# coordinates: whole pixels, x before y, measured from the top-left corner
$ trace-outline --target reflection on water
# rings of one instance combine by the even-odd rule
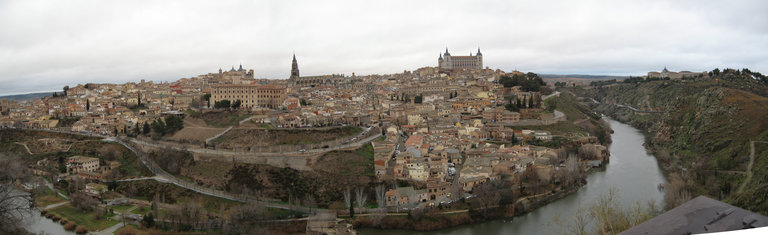
[[[655,158],[646,152],[643,146],[644,138],[640,131],[630,126],[611,119],[606,119],[614,131],[612,138],[613,142],[610,147],[611,159],[605,170],[592,173],[587,178],[588,183],[576,193],[542,207],[528,214],[513,218],[496,220],[478,224],[467,225],[431,232],[418,232],[398,230],[384,230],[364,229],[359,232],[363,234],[448,234],[452,235],[467,234],[559,234],[561,229],[555,221],[558,216],[561,220],[570,221],[579,208],[586,208],[592,205],[596,199],[608,194],[612,188],[616,190],[616,201],[625,206],[633,206],[637,203],[644,203],[653,200],[660,206],[663,201],[663,193],[658,191],[657,186],[666,182],[658,166]]]

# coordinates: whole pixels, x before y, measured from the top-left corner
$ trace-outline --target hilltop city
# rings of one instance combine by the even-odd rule
[[[171,82],[86,83],[69,86],[40,99],[22,100],[0,99],[0,123],[8,137],[7,149],[36,157],[28,165],[34,173],[54,183],[45,197],[35,197],[39,207],[51,209],[53,217],[66,216],[66,212],[53,212],[65,207],[67,195],[83,202],[96,201],[101,203],[70,203],[82,211],[92,211],[97,216],[122,208],[152,208],[147,211],[127,210],[119,213],[145,227],[170,228],[187,224],[187,229],[236,229],[243,209],[237,209],[238,202],[276,210],[258,215],[267,220],[311,216],[304,225],[307,232],[353,234],[353,227],[395,228],[429,230],[524,213],[580,189],[588,172],[603,168],[610,158],[611,129],[602,117],[583,104],[597,101],[554,89],[580,86],[586,89],[617,84],[616,80],[583,84],[572,81],[547,83],[536,73],[484,68],[481,49],[464,56],[454,56],[446,49],[438,55],[436,66],[384,75],[335,74],[304,76],[297,55],[293,55],[288,79],[255,78],[255,71],[238,66]],[[682,81],[712,77],[712,72],[672,72],[665,68],[660,72],[649,72],[647,76],[626,79],[631,82]],[[140,182],[170,183],[198,195],[202,217],[187,218],[183,194],[155,191],[162,186]],[[86,225],[83,230],[101,230],[111,226],[122,227],[107,219],[105,224]],[[106,138],[112,145],[82,144],[92,138]],[[13,134],[12,129],[35,129],[39,134]],[[376,215],[355,220],[335,220],[340,216],[352,218],[357,214]],[[403,222],[396,216],[405,211],[414,222]],[[441,220],[421,220],[418,213],[427,213]],[[223,204],[199,195],[231,201]],[[637,113],[655,113],[626,106]],[[448,220],[453,213],[466,215]]]

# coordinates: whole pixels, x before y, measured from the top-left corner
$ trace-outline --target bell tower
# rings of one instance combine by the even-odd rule
[[[292,63],[291,74],[289,79],[295,80],[293,79],[298,79],[300,75],[299,72],[299,70],[296,58],[294,53]]]

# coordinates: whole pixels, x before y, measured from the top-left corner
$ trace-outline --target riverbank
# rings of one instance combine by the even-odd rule
[[[610,163],[601,168],[595,168],[588,173],[586,179],[586,184],[576,188],[571,192],[564,192],[558,197],[552,197],[550,201],[545,202],[543,198],[539,198],[540,204],[531,206],[526,214],[520,207],[515,217],[500,217],[470,224],[465,224],[434,231],[389,230],[366,228],[359,229],[360,234],[386,235],[395,234],[440,235],[487,234],[558,234],[567,233],[568,229],[574,222],[574,216],[581,213],[590,208],[594,203],[610,193],[615,193],[614,202],[623,207],[630,208],[652,202],[658,206],[663,206],[663,193],[657,190],[657,185],[667,183],[659,168],[656,159],[645,151],[642,145],[644,137],[640,131],[626,124],[606,118],[614,132],[611,136],[613,143],[609,146],[611,154]],[[587,225],[588,230],[594,230],[593,225]]]
[[[568,187],[552,192],[541,194],[528,196],[518,199],[513,203],[480,210],[463,210],[436,212],[432,211],[422,215],[414,216],[410,210],[407,214],[399,215],[388,215],[382,218],[376,219],[369,216],[363,217],[358,217],[349,221],[354,225],[355,229],[372,229],[393,230],[426,231],[434,231],[464,225],[477,224],[500,219],[511,218],[524,215],[555,201],[568,196],[576,192],[588,183],[586,180],[582,180],[577,183]],[[590,168],[586,174],[590,174],[595,169],[602,169],[600,168]]]

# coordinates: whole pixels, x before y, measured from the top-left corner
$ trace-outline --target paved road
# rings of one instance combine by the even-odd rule
[[[169,147],[175,150],[182,150],[200,154],[231,156],[235,155],[238,156],[250,156],[257,157],[261,156],[265,157],[284,156],[307,156],[321,154],[332,151],[342,149],[354,148],[362,146],[364,144],[382,136],[380,132],[372,136],[361,140],[357,142],[320,149],[310,149],[305,151],[281,152],[262,152],[240,151],[220,150],[216,150],[201,148],[188,148],[170,145],[165,145],[143,141],[135,139],[131,139],[130,142],[141,145],[156,148],[164,148]]]
[[[194,183],[182,180],[167,172],[161,168],[151,159],[141,151],[137,151],[132,145],[127,143],[124,137],[117,137],[103,136],[86,133],[80,133],[65,131],[48,130],[42,129],[44,131],[70,134],[87,136],[104,138],[104,141],[114,142],[122,145],[134,153],[149,170],[155,174],[154,180],[165,183],[169,183],[203,194],[235,201],[244,202],[258,203],[267,207],[291,210],[309,214],[322,213],[330,213],[328,209],[313,208],[295,205],[291,206],[279,203],[267,201],[262,201],[257,198],[247,195],[233,194],[211,188],[200,186]],[[358,144],[365,143],[381,136],[381,133],[360,141]],[[356,213],[376,212],[372,209],[356,209]],[[139,180],[150,180],[148,178]]]

